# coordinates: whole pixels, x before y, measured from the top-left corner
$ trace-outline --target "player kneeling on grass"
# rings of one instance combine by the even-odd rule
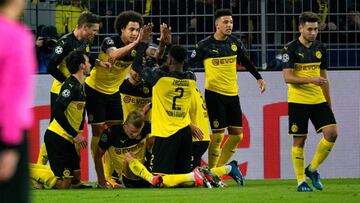
[[[205,187],[212,188],[213,186],[218,187],[224,187],[219,177],[224,175],[228,175],[232,177],[239,185],[243,185],[243,182],[241,174],[238,168],[237,161],[233,161],[223,166],[210,169],[206,167],[196,167],[192,172],[184,174],[154,174],[150,173],[147,167],[140,161],[134,157],[131,153],[127,153],[126,156],[125,172],[127,173],[128,177],[132,176],[132,179],[137,179],[141,178],[149,183],[147,184],[156,187],[165,188],[172,187],[186,186]]]
[[[87,141],[82,135],[82,131],[84,126],[85,108],[85,95],[83,86],[86,76],[90,74],[90,65],[88,56],[84,53],[80,51],[73,51],[68,56],[66,60],[67,67],[72,75],[63,83],[60,93],[56,100],[54,118],[47,129],[44,138],[48,155],[50,166],[47,166],[35,164],[30,164],[30,177],[34,180],[41,184],[44,184],[52,188],[67,189],[71,187],[71,184],[74,179],[79,179],[80,163],[80,159],[74,144],[76,144],[83,148],[87,147]]]
[[[106,129],[100,138],[98,145],[99,147],[95,155],[95,168],[97,173],[98,181],[98,187],[103,188],[118,188],[123,187],[117,183],[105,179],[103,166],[101,160],[102,156],[107,152],[108,152],[110,159],[113,163],[114,169],[121,178],[122,175],[122,179],[124,183],[128,180],[128,182],[132,180],[123,173],[123,166],[125,161],[126,153],[131,152],[136,158],[140,159],[144,159],[147,147],[149,145],[150,141],[148,137],[151,129],[149,122],[145,121],[145,118],[143,114],[137,111],[131,111],[128,115],[125,123],[111,126],[110,128]]]

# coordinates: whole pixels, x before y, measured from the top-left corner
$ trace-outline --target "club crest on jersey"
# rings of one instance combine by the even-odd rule
[[[237,47],[234,43],[233,45],[232,43],[231,48],[234,52],[236,52],[238,48]]]
[[[63,172],[64,177],[69,177],[70,175],[70,170],[66,168],[65,169]]]
[[[107,142],[108,141],[108,137],[107,134],[103,133],[105,134],[102,134],[101,138],[100,138],[102,142]]]
[[[283,63],[287,63],[288,62],[290,57],[288,57],[290,56],[286,53],[282,55],[282,61]]]
[[[148,87],[143,87],[143,92],[144,94],[148,94],[150,91]]]
[[[63,52],[63,48],[61,46],[57,46],[55,49],[55,53],[57,54],[61,54]]]
[[[196,55],[196,51],[194,49],[191,54],[191,58],[194,58]]]
[[[291,127],[291,131],[295,133],[298,131],[298,127],[296,123],[293,123]]]
[[[131,56],[134,57],[136,56],[136,50],[132,50],[131,52]]]
[[[69,97],[71,92],[70,91],[69,89],[65,89],[62,93],[62,96],[66,98],[68,98]]]
[[[220,125],[218,120],[214,120],[213,123],[214,128],[218,128],[219,126]]]
[[[315,54],[316,58],[321,59],[322,55],[323,54],[319,51],[318,50]]]

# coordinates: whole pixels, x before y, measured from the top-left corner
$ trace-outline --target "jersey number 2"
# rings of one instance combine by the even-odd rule
[[[181,108],[176,106],[176,99],[183,97],[184,89],[180,87],[179,87],[175,89],[175,92],[179,92],[181,94],[173,97],[172,109],[175,110],[181,110]]]

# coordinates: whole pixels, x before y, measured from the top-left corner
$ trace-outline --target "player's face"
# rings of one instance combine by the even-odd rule
[[[141,128],[136,128],[135,126],[130,123],[125,123],[124,126],[124,130],[126,134],[127,134],[130,139],[134,139],[138,140],[141,139],[141,132],[144,125],[143,124]]]
[[[92,24],[86,25],[84,27],[84,37],[90,41],[93,41],[96,35],[98,34],[100,26],[98,23],[94,23],[96,24]]]
[[[122,33],[121,35],[121,39],[122,39],[124,43],[128,44],[134,42],[137,38],[139,34],[140,30],[140,26],[138,22],[136,22],[130,21],[125,28],[121,29]]]
[[[301,34],[302,37],[309,42],[313,42],[316,38],[318,33],[318,23],[316,22],[306,22],[306,23],[299,26],[299,30]]]
[[[89,57],[85,55],[84,54],[85,62],[84,67],[84,71],[83,72],[85,76],[89,76],[90,75],[90,71],[91,65],[89,59]]]
[[[222,34],[227,36],[232,34],[233,25],[233,21],[232,16],[222,16],[217,20],[217,24],[216,25],[217,31],[221,32]]]

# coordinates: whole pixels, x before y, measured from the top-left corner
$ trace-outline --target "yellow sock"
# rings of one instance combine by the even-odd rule
[[[224,135],[223,133],[214,133],[212,137],[212,139],[209,145],[208,152],[208,164],[209,168],[211,168],[215,167],[219,159],[220,155],[220,146],[222,142]]]
[[[243,135],[242,133],[239,135],[229,135],[228,138],[223,146],[219,160],[217,164],[217,166],[222,166],[226,164],[237,150],[237,146],[241,141],[243,139]]]
[[[91,143],[91,147],[90,145],[91,149],[91,154],[94,161],[94,157],[96,152],[98,148],[98,144],[100,139],[100,137],[92,136]]]
[[[106,180],[108,180],[112,179],[112,175],[114,170],[112,162],[109,155],[108,151],[106,151],[102,159],[104,174]],[[121,176],[121,174],[118,175]]]
[[[139,160],[135,159],[134,159],[130,161],[129,166],[130,170],[137,176],[140,177],[145,180],[152,184],[152,180],[153,176]]]
[[[46,165],[48,161],[48,156],[45,144],[44,142],[41,146],[38,157],[37,164]]]
[[[312,170],[317,170],[322,162],[325,160],[331,151],[335,143],[336,142],[330,142],[328,141],[324,138],[322,138],[319,143],[315,154],[312,161],[311,161],[309,169]]]
[[[33,164],[30,163],[30,177],[39,182],[51,188],[56,184],[57,178],[52,171],[51,172],[50,166],[47,165]]]
[[[305,176],[304,172],[305,168],[305,162],[304,149],[299,147],[292,146],[292,158],[294,170],[297,180],[298,184],[299,184],[305,181]]]
[[[225,165],[222,166],[211,168],[211,172],[220,177],[227,174],[231,171],[231,166]]]
[[[193,173],[189,173],[187,174],[177,174],[165,175],[162,177],[164,186],[167,187],[171,187],[180,186],[178,185],[183,184],[189,182],[194,182]]]

